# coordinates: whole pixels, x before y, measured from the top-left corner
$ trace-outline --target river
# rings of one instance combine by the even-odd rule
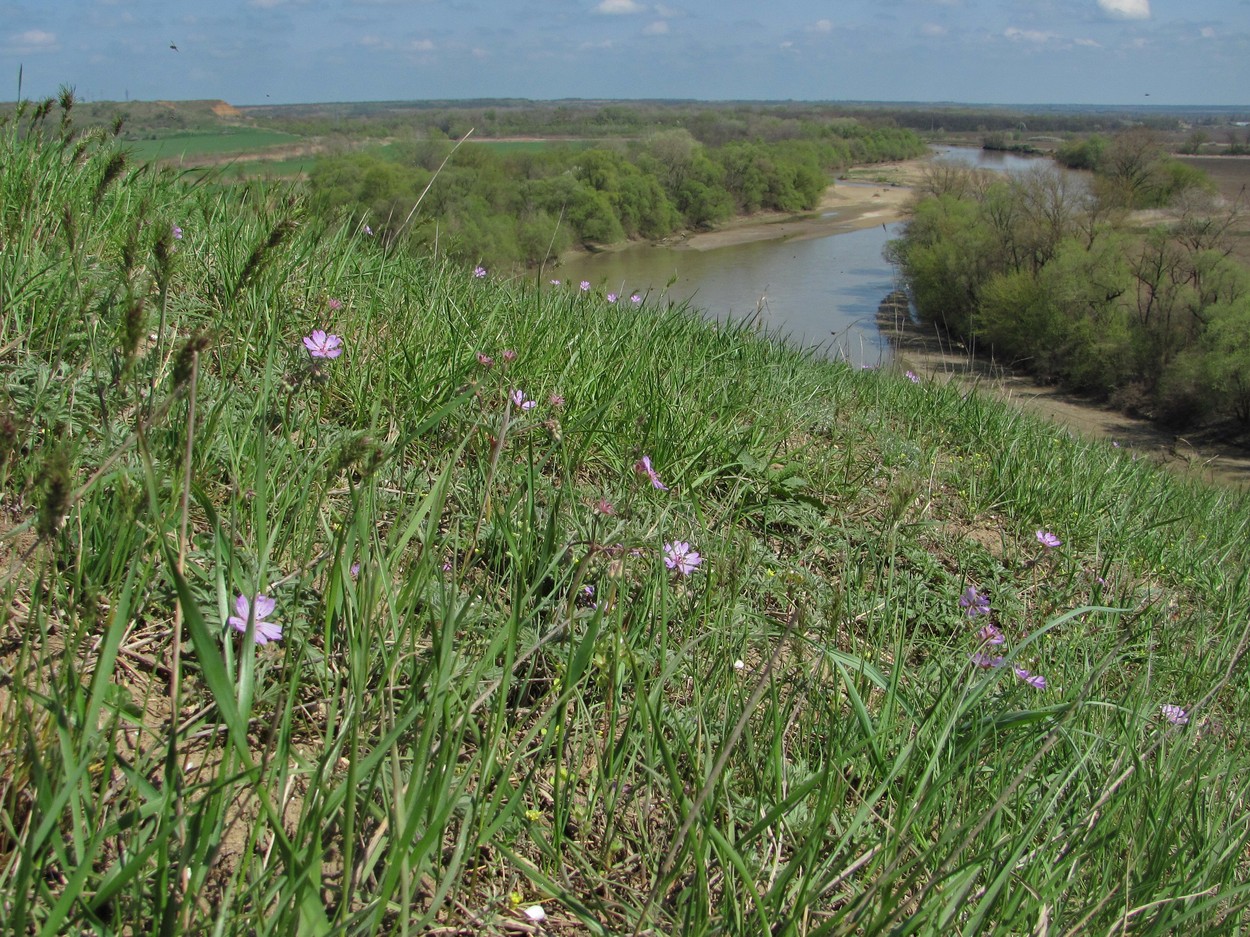
[[[899,235],[901,225],[896,223],[820,237],[776,238],[701,250],[642,243],[598,254],[577,256],[565,262],[557,274],[567,282],[589,281],[602,291],[628,296],[635,291],[690,304],[715,320],[754,318],[766,333],[860,365],[878,366],[890,360],[891,348],[875,327],[875,314],[882,299],[900,285],[896,272],[882,255],[887,241]],[[934,159],[1004,172],[1018,172],[1049,163],[1046,159],[967,148],[934,147]],[[838,186],[871,184],[839,182]]]

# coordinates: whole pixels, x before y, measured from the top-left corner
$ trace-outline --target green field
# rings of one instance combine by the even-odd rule
[[[255,152],[270,147],[298,142],[302,137],[278,131],[245,129],[208,133],[195,133],[175,134],[154,139],[131,141],[126,144],[137,159],[141,160],[160,159],[189,159]]]
[[[193,172],[125,172],[111,140],[32,133],[29,120],[0,124],[0,363],[0,934],[507,935],[682,937],[885,935],[1225,935],[1250,931],[1250,679],[1250,500],[1162,472],[1127,447],[1079,438],[966,387],[818,359],[740,325],[712,323],[655,291],[618,303],[600,286],[551,285],[442,261],[396,236],[312,218],[287,187],[186,185]]]

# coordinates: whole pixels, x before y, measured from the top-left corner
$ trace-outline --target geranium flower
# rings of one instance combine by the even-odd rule
[[[474,278],[483,278],[488,274],[485,268],[479,265],[474,268],[473,274]]]
[[[637,305],[642,303],[643,297],[638,293],[636,292],[631,295],[630,299],[631,303]]]
[[[610,304],[614,304],[617,300],[618,296],[614,293],[608,293],[606,296],[606,301]]]
[[[515,389],[510,393],[509,397],[513,404],[523,410],[530,410],[536,406],[536,402],[532,400],[527,399],[524,393],[521,389]]]
[[[1050,531],[1038,529],[1035,533],[1036,538],[1041,545],[1048,549],[1054,548],[1060,546],[1062,542],[1059,537]]]
[[[978,640],[986,644],[993,645],[1002,645],[1005,641],[1005,637],[998,628],[991,624],[987,624],[977,631],[976,636]]]
[[[646,474],[654,487],[659,490],[668,490],[667,486],[663,484],[657,473],[652,466],[649,455],[643,455],[641,459],[635,464],[635,471],[641,474]]]
[[[988,597],[978,592],[971,584],[958,600],[960,606],[966,610],[966,614],[971,617],[990,613],[990,603]]]
[[[323,330],[315,329],[310,335],[303,338],[303,343],[312,358],[337,358],[343,351],[340,336],[328,334]]]
[[[589,291],[591,285],[589,281],[585,280],[581,280],[579,286],[580,290],[584,292]]]
[[[1187,725],[1189,722],[1189,715],[1186,710],[1178,705],[1172,704],[1163,704],[1160,708],[1161,715],[1170,723],[1176,725]]]
[[[228,617],[228,624],[241,633],[246,633],[250,617],[254,610],[254,635],[255,643],[262,645],[272,641],[280,640],[282,636],[282,626],[265,620],[277,607],[273,599],[263,594],[256,595],[254,602],[250,602],[246,596],[239,594],[235,602],[235,615]]]
[[[1037,689],[1045,689],[1047,682],[1043,676],[1031,673],[1026,669],[1018,666],[1013,668],[1015,675],[1024,682]]]
[[[690,575],[702,562],[699,552],[691,550],[689,542],[676,541],[664,544],[664,563],[670,569],[674,569],[683,575]]]

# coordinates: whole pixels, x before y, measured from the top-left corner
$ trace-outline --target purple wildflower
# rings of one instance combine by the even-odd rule
[[[635,292],[630,296],[630,300],[632,304],[638,305],[642,303],[643,297],[639,293]]]
[[[228,617],[228,624],[241,633],[246,633],[250,617],[253,621],[255,643],[263,645],[271,641],[281,640],[282,635],[282,626],[265,620],[277,607],[273,599],[263,594],[256,595],[253,603],[246,596],[239,594],[235,602],[235,615]]]
[[[590,290],[591,283],[587,280],[581,280],[579,286],[579,287],[582,292],[586,292]]]
[[[990,603],[987,596],[979,593],[971,584],[958,600],[960,606],[966,610],[966,614],[971,617],[990,613]]]
[[[372,228],[368,224],[364,224],[364,233],[368,236],[373,236],[374,232]]]
[[[562,395],[554,393],[549,396],[549,402],[551,406],[559,408],[564,406],[565,402],[565,398]]]
[[[1002,656],[988,654],[978,651],[971,656],[971,660],[974,665],[980,668],[987,669],[997,668],[1002,666],[1004,660]]]
[[[505,363],[510,363],[516,360],[518,354],[513,350],[509,349],[505,349],[500,356]]]
[[[1062,542],[1059,537],[1049,531],[1040,529],[1035,532],[1036,538],[1041,545],[1048,549],[1054,548],[1060,546]]]
[[[343,351],[340,336],[328,334],[323,330],[315,328],[310,335],[303,338],[303,343],[312,358],[337,358]]]
[[[1169,722],[1174,725],[1187,725],[1189,722],[1189,715],[1186,710],[1178,705],[1172,704],[1163,704],[1160,708],[1161,715]]]
[[[176,240],[180,240],[183,239],[183,230],[178,224],[173,224],[171,230],[172,237]]]
[[[664,544],[664,561],[667,568],[676,570],[683,575],[690,575],[702,562],[699,552],[691,550],[689,542],[676,541]]]
[[[488,274],[485,268],[479,265],[474,268],[473,273],[473,278],[483,278]]]
[[[1045,689],[1047,682],[1043,676],[1031,673],[1026,669],[1018,666],[1013,668],[1015,675],[1022,681],[1036,689]]]
[[[654,488],[661,490],[668,490],[667,486],[663,484],[657,473],[652,466],[650,457],[644,454],[641,459],[635,464],[635,471],[640,474],[646,474]]]
[[[561,283],[561,279],[554,278],[549,281],[551,285],[555,286],[559,286]]]
[[[350,570],[350,574],[353,579],[357,578],[359,575],[361,566],[359,562],[356,562],[351,565]]]
[[[527,411],[534,408],[537,405],[535,401],[526,398],[524,392],[520,389],[515,389],[509,393],[509,397],[512,403],[521,409]]]
[[[331,310],[336,311],[340,310],[344,307],[342,301],[336,298],[330,298],[328,301],[328,306]]]
[[[606,301],[610,304],[614,304],[617,300],[618,297],[616,293],[608,293],[606,296]]]
[[[909,370],[904,373],[906,378],[913,383],[918,384],[920,383],[920,379],[913,371]]]
[[[985,644],[994,645],[1002,645],[1005,641],[1005,637],[997,627],[992,624],[986,624],[976,632],[976,636],[979,641]]]
[[[616,513],[613,504],[605,498],[600,498],[594,502],[592,508],[594,512],[606,516],[612,516]]]
[[[494,366],[494,359],[484,353],[478,352],[476,356],[478,363],[483,367],[488,369]]]

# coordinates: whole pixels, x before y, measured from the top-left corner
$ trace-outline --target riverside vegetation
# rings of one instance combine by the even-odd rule
[[[1243,206],[1215,199],[1205,173],[1165,156],[1149,131],[1137,128],[1108,139],[1095,137],[1065,145],[1057,155],[1065,164],[1094,171],[1088,189],[1053,169],[1008,179],[952,169],[930,173],[903,236],[889,251],[904,272],[921,317],[971,347],[1023,368],[1039,377],[1180,429],[1222,421],[1250,425],[1250,269],[1237,256],[1245,233],[1238,216]],[[1141,216],[1139,210],[1163,207],[1169,211]]]
[[[297,192],[251,185],[218,192],[127,161],[104,134],[76,134],[65,99],[61,112],[23,106],[0,127],[0,335],[4,577],[0,635],[0,923],[5,933],[322,934],[482,933],[719,934],[1236,933],[1249,924],[1245,649],[1250,638],[1250,511],[1244,498],[1191,483],[964,390],[824,361],[735,326],[716,326],[654,294],[629,303],[420,258],[353,227],[314,224]]]

